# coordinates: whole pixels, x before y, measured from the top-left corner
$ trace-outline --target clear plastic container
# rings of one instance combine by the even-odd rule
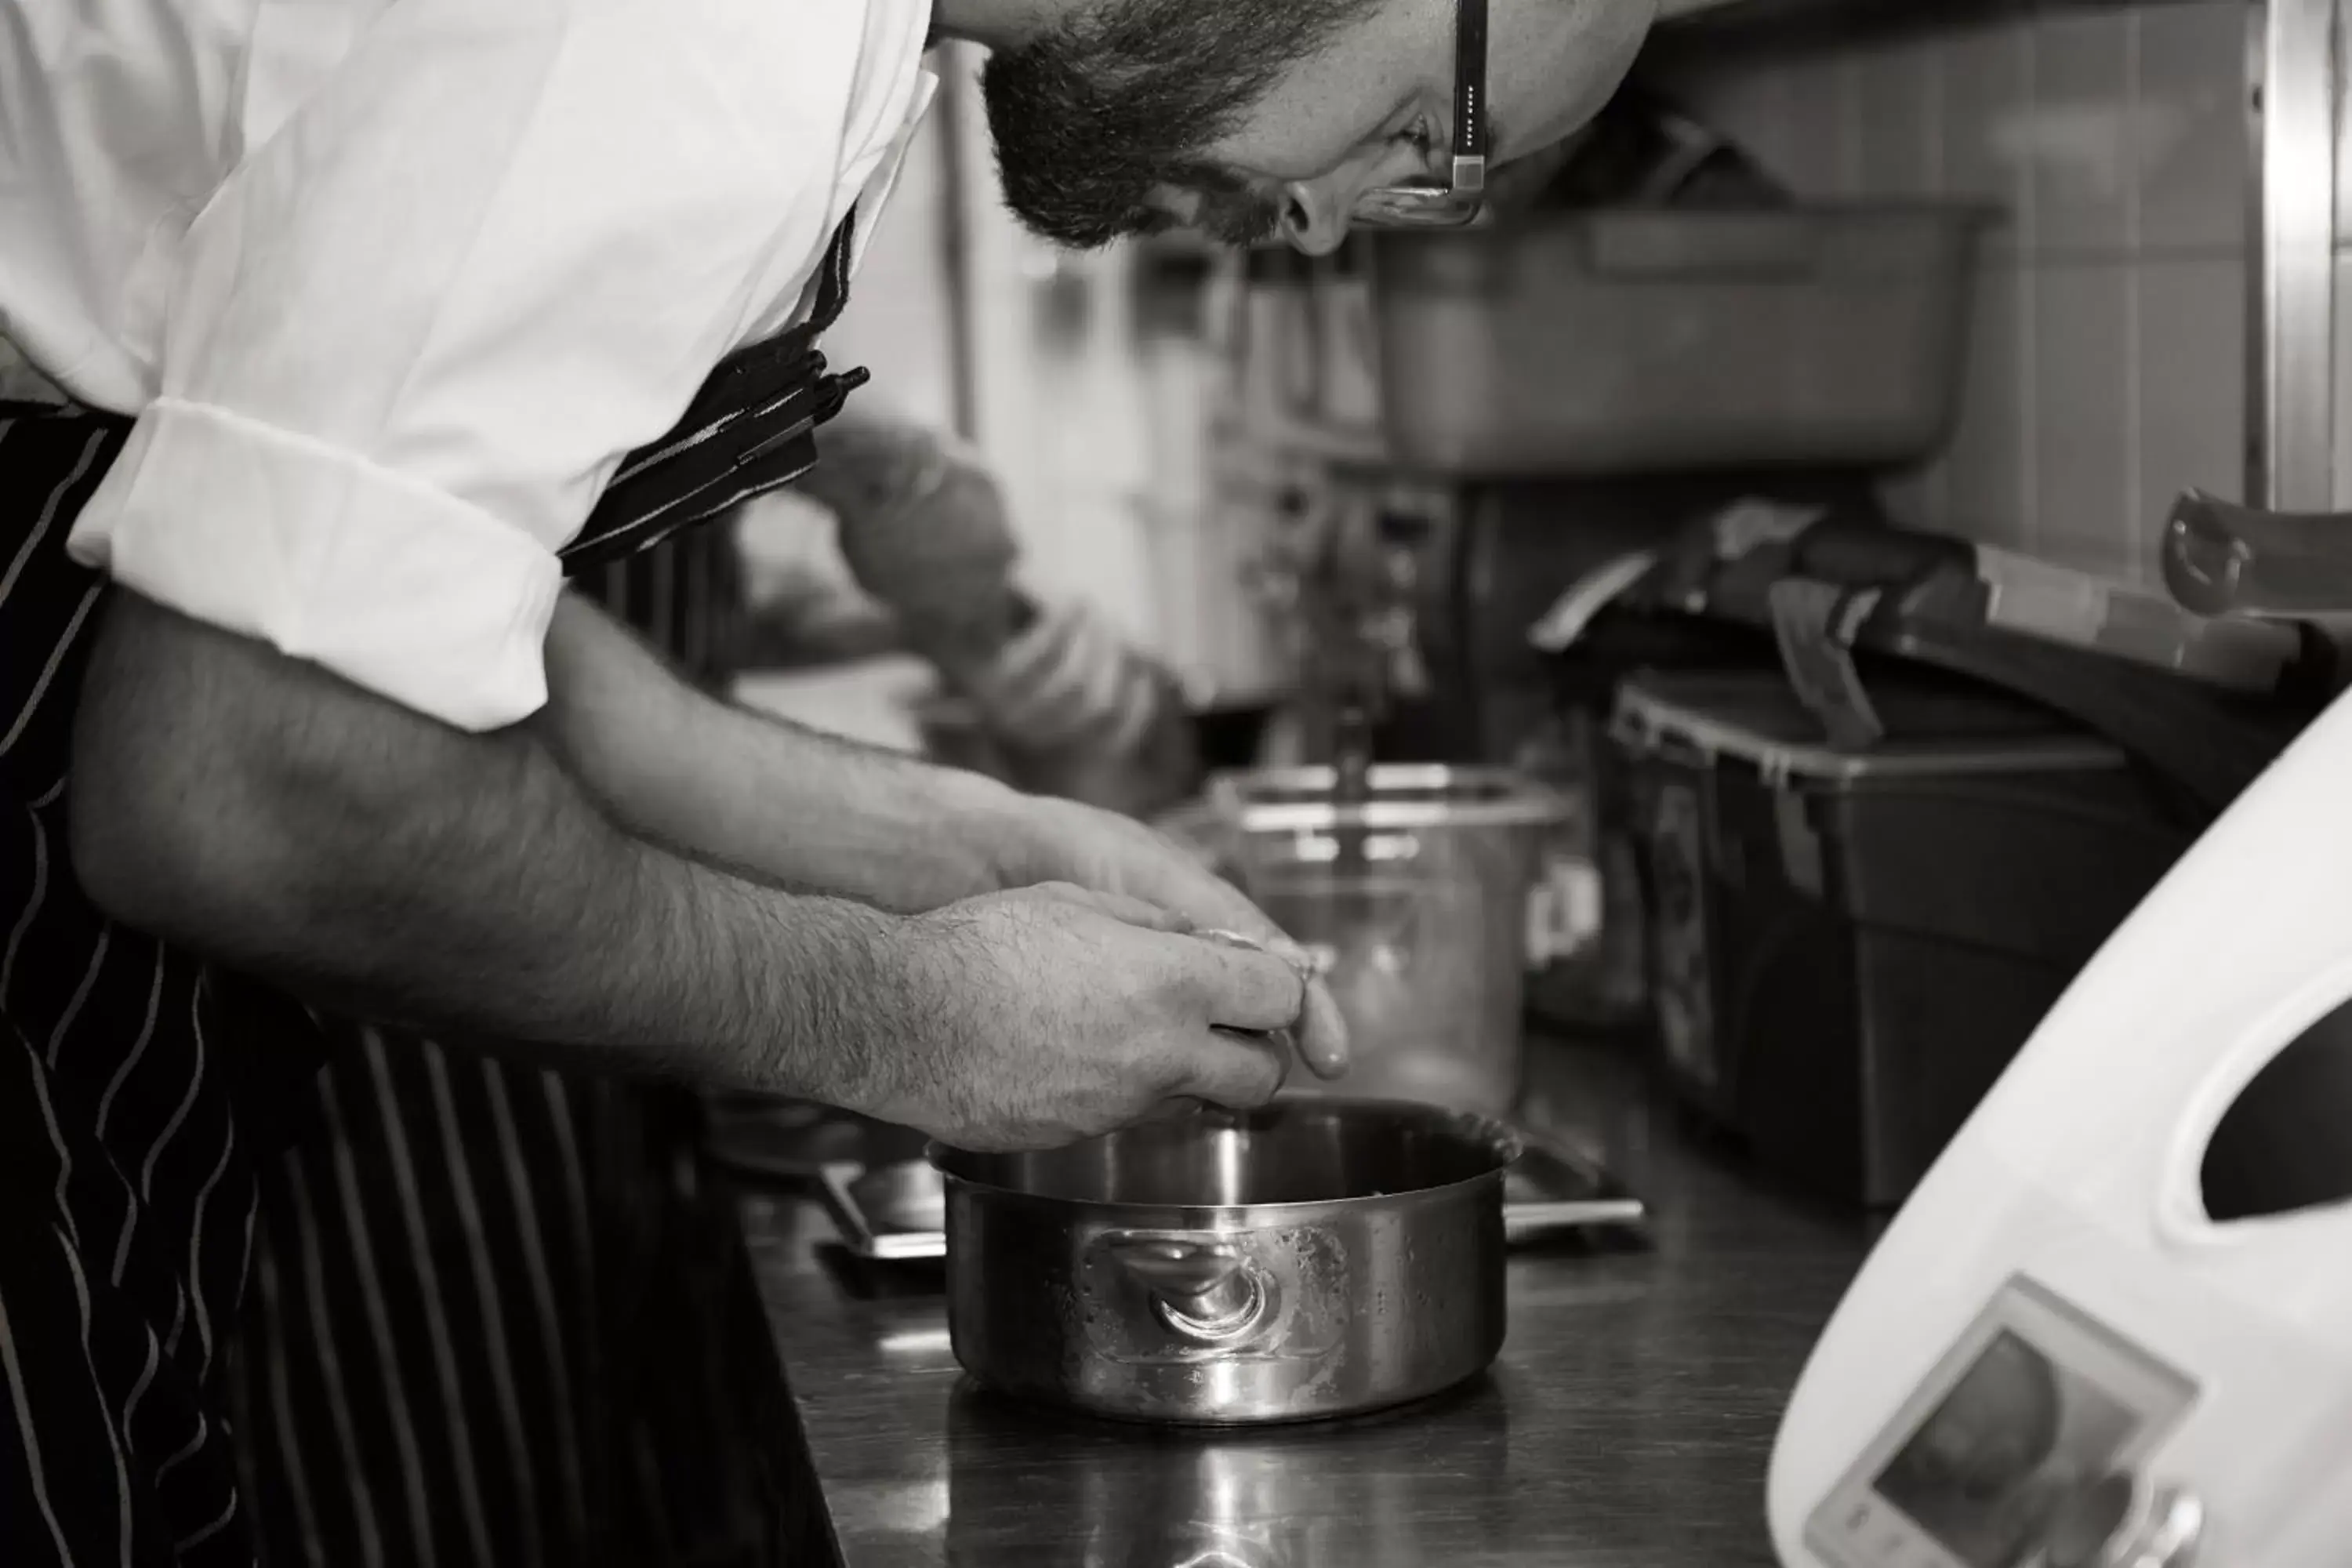
[[[1530,900],[1573,816],[1570,800],[1510,771],[1387,765],[1371,770],[1368,798],[1344,806],[1335,800],[1332,769],[1308,768],[1222,775],[1211,788],[1207,818],[1192,818],[1192,831],[1213,838],[1220,860],[1272,920],[1316,953],[1351,1032],[1352,1067],[1338,1084],[1292,1080],[1297,1092],[1407,1100],[1498,1116],[1509,1110],[1519,1089],[1524,999],[1530,938]]]

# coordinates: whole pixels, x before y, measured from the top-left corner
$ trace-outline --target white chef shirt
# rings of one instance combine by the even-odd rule
[[[561,578],[555,550],[576,533],[622,456],[668,430],[719,359],[802,318],[832,231],[855,204],[866,236],[936,81],[922,65],[928,0],[5,0],[0,37],[0,331],[83,403],[138,416],[127,446],[71,533],[72,553],[152,600],[329,668],[361,686],[468,731],[513,723],[545,701],[541,645]]]

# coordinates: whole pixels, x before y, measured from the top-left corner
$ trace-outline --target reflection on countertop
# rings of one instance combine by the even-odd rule
[[[1012,1405],[970,1385],[950,1353],[936,1263],[900,1271],[845,1268],[818,1205],[785,1190],[747,1188],[741,1205],[758,1278],[840,1560],[849,1564],[1083,1564],[1089,1568],[1275,1568],[1589,1563],[1625,1568],[1771,1563],[1762,1518],[1765,1462],[1788,1392],[1867,1245],[1864,1226],[1759,1190],[1738,1171],[1685,1142],[1633,1058],[1601,1047],[1544,1042],[1531,1049],[1525,1121],[1597,1156],[1651,1203],[1653,1250],[1610,1250],[1578,1242],[1512,1257],[1510,1338],[1491,1374],[1433,1403],[1355,1422],[1217,1434],[1119,1426]]]

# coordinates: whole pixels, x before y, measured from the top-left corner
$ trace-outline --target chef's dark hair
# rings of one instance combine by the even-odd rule
[[[1279,211],[1272,199],[1204,157],[1203,149],[1233,130],[1296,62],[1316,51],[1338,27],[1371,11],[1379,0],[1106,0],[1066,18],[1029,43],[993,55],[984,69],[982,86],[1006,199],[1017,216],[1039,234],[1066,245],[1087,249],[1168,226],[1169,215],[1151,199],[1156,190],[1184,189],[1201,198],[1203,227],[1235,243],[1266,237]]]

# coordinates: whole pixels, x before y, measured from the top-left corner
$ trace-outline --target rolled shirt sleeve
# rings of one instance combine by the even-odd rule
[[[799,298],[835,219],[864,7],[828,25],[826,0],[394,0],[326,79],[245,158],[190,224],[176,257],[156,395],[71,538],[74,553],[146,597],[325,667],[380,695],[470,731],[519,721],[545,701],[542,643],[562,576],[554,552],[576,532],[621,457],[670,427],[717,361]]]

